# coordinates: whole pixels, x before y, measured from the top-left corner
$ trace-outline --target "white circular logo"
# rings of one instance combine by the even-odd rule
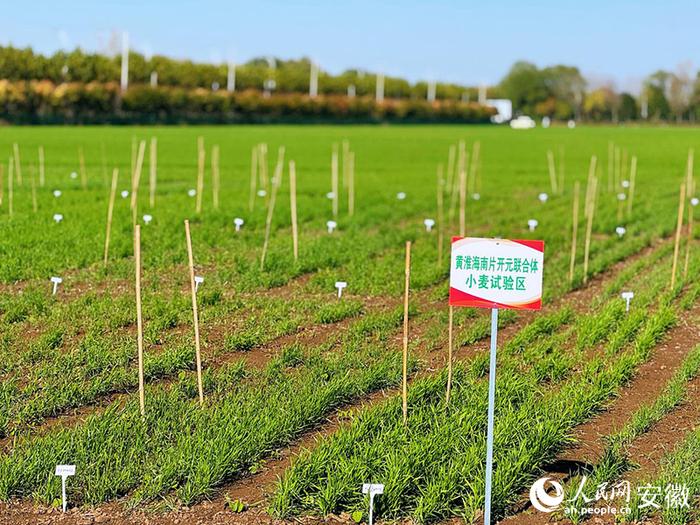
[[[530,499],[533,506],[538,510],[542,512],[549,513],[557,510],[564,499],[564,493],[562,485],[558,482],[548,477],[544,477],[537,480],[532,486],[530,490]],[[554,489],[554,495],[548,494],[545,486],[548,482]]]

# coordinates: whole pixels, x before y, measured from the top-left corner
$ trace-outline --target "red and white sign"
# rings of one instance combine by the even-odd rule
[[[452,237],[449,304],[453,306],[488,308],[528,309],[537,310],[541,308],[544,253],[544,240],[516,240],[464,237]]]

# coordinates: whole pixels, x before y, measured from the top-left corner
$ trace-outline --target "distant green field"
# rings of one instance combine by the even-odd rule
[[[458,233],[455,186],[444,189],[445,221],[428,234],[422,220],[436,217],[437,169],[446,169],[449,148],[462,140],[469,155],[479,141],[479,162],[469,169],[466,235],[545,240],[545,294],[543,311],[533,318],[503,311],[501,324],[522,323],[503,344],[497,411],[494,510],[504,516],[531,479],[568,441],[572,430],[608,403],[700,294],[698,255],[691,251],[689,278],[669,289],[672,243],[657,244],[675,230],[679,185],[685,180],[688,149],[698,146],[698,131],[684,128],[559,128],[518,131],[503,127],[414,126],[398,127],[250,127],[116,128],[0,128],[4,164],[0,230],[0,433],[10,453],[0,453],[0,502],[18,498],[56,506],[61,484],[49,467],[59,463],[76,463],[79,472],[71,481],[71,502],[91,505],[122,498],[131,506],[163,500],[190,505],[255,472],[278,449],[321,426],[344,405],[401,382],[401,359],[396,336],[401,327],[405,240],[412,240],[410,370],[423,373],[411,386],[409,426],[400,423],[398,396],[378,399],[292,462],[267,505],[279,516],[363,511],[365,504],[358,485],[371,477],[388,485],[377,511],[386,518],[411,516],[424,523],[456,515],[474,519],[482,508],[486,354],[476,352],[457,367],[452,406],[444,407],[445,375],[428,366],[427,354],[445,348],[449,237]],[[131,190],[132,140],[158,138],[158,175],[155,207],[148,205],[149,155],[146,149],[137,213],[142,232],[147,419],[141,420],[136,394],[133,235],[130,201],[118,193]],[[281,146],[285,146],[285,166],[273,218],[270,246],[264,269],[259,268],[266,218],[265,198],[254,196],[254,211],[249,210],[252,147],[266,142],[270,178]],[[584,201],[591,155],[597,155],[598,192],[592,224],[589,277],[600,274],[652,245],[655,249],[617,269],[584,304],[554,302],[583,285]],[[191,221],[196,273],[206,278],[198,294],[204,358],[205,406],[197,403],[184,219]],[[341,170],[338,230],[330,234],[331,152],[346,139],[355,157],[355,215],[349,218]],[[489,335],[488,319],[480,312],[461,308],[456,314],[456,346],[472,346]],[[296,162],[300,240],[299,260],[292,255],[288,160]],[[115,166],[120,172],[108,266],[102,265],[110,174]],[[581,184],[577,254],[573,282],[568,279],[574,182]],[[198,136],[203,136],[207,154],[202,213],[195,212]],[[222,151],[220,209],[213,209],[210,157],[214,144]],[[8,162],[15,142],[20,149],[22,184],[14,180],[13,217],[9,216]],[[626,184],[633,155],[638,165],[633,206],[628,214]],[[91,416],[51,426],[44,423],[77,407]],[[553,151],[561,192],[551,192],[547,150]],[[626,314],[618,293],[629,286],[636,292],[632,314]],[[38,187],[38,147],[45,149],[46,185]],[[609,170],[609,146],[619,149],[620,177]],[[87,188],[82,188],[78,150],[85,152]],[[349,282],[343,300],[336,300],[334,282]],[[64,277],[57,296],[51,296],[50,276]],[[437,229],[445,236],[443,259],[438,258]],[[32,211],[32,179],[36,188],[37,212]],[[234,226],[236,216],[246,221],[239,233]],[[528,231],[528,219],[538,220],[536,231]]]

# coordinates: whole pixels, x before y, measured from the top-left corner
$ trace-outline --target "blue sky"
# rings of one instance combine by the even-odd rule
[[[134,49],[201,61],[246,60],[254,56],[273,55],[284,58],[310,56],[325,69],[335,73],[354,66],[414,79],[432,79],[472,84],[497,82],[516,59],[527,59],[541,66],[558,63],[577,65],[594,83],[615,80],[618,87],[633,89],[645,75],[659,68],[671,69],[700,55],[700,41],[695,32],[700,12],[700,2],[689,0],[601,0],[569,1],[565,0],[435,1],[362,0],[356,1],[238,0],[95,0],[35,1],[27,3],[8,0],[3,5],[3,25],[0,42],[48,52],[78,46],[88,50],[104,50],[110,34],[127,30]]]

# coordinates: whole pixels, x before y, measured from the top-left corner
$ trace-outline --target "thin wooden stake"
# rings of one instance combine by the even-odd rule
[[[608,192],[613,192],[614,165],[614,145],[612,141],[609,141],[608,144],[607,180]]]
[[[694,161],[694,150],[691,148],[688,153],[687,168],[687,174],[686,172],[687,179],[686,183],[687,191],[686,190],[687,196],[694,196],[695,191],[693,174],[694,168],[693,169]]]
[[[338,184],[338,151],[337,144],[333,144],[333,148],[331,162],[331,191],[333,195],[332,202],[332,213],[334,218],[337,218],[338,212],[338,200],[339,196],[338,193],[339,189]]]
[[[439,163],[437,173],[437,228],[438,240],[437,261],[438,267],[441,266],[443,258],[442,255],[443,249],[444,207],[444,186],[445,184],[443,176],[443,165]]]
[[[478,167],[480,152],[480,141],[476,141],[473,143],[472,152],[470,165],[470,169],[468,177],[469,187],[471,189],[468,193],[473,194],[476,190],[477,171]]]
[[[448,374],[447,379],[446,400],[446,404],[449,405],[450,399],[452,381],[453,367],[453,309],[454,307],[450,304],[448,314]]]
[[[597,178],[594,176],[591,182],[592,187],[591,190],[591,197],[588,206],[586,234],[584,252],[584,275],[583,280],[587,284],[588,278],[589,256],[593,221],[596,203],[597,185]]]
[[[266,143],[260,143],[259,146],[259,151],[258,156],[259,166],[260,186],[265,192],[265,205],[267,206],[269,202],[270,196],[270,192],[268,176],[267,146]]]
[[[13,215],[13,198],[14,176],[13,170],[14,164],[14,160],[11,155],[9,159],[8,174],[8,208],[10,219]]]
[[[187,248],[192,302],[193,318],[195,341],[197,379],[199,399],[200,405],[203,405],[204,401],[202,375],[202,366],[200,340],[196,288],[194,269],[193,254],[190,230],[189,220],[184,221],[185,227]]]
[[[464,237],[466,234],[466,201],[467,179],[467,174],[466,169],[462,169],[459,174],[460,179],[459,184],[459,197],[460,201],[459,220],[460,236]]]
[[[79,162],[79,166],[81,178],[81,183],[84,190],[87,189],[87,175],[85,163],[84,152],[82,147],[79,147],[78,150]]]
[[[197,174],[196,197],[196,213],[200,215],[202,208],[202,204],[204,180],[205,160],[204,138],[200,136],[197,141],[198,151],[197,161],[198,169]]]
[[[157,182],[157,137],[152,137],[150,142],[149,181],[149,204],[151,208],[154,208]]]
[[[597,158],[594,154],[590,160],[585,199],[584,206],[584,216],[587,220],[590,207],[590,201],[595,198],[595,194],[591,192],[593,186],[592,182],[595,177],[596,171],[597,162]]]
[[[349,152],[348,167],[349,172],[348,177],[348,216],[354,216],[355,200],[355,152]]]
[[[134,175],[136,168],[136,162],[138,142],[136,136],[132,136],[131,149],[131,179],[133,180]]]
[[[553,195],[557,194],[557,180],[555,166],[553,151],[549,150],[547,152],[547,158],[549,175],[550,179],[551,189]]]
[[[627,213],[628,217],[631,217],[634,197],[635,189],[635,185],[637,169],[637,157],[633,156],[631,160],[630,177],[630,184],[628,192],[627,203]]]
[[[685,259],[683,275],[684,281],[687,277],[688,270],[689,266],[690,254],[691,245],[693,237],[693,210],[694,208],[691,204],[688,208],[688,230]]]
[[[118,180],[118,168],[114,168],[112,176],[111,187],[108,207],[107,220],[105,239],[104,256],[103,263],[105,267],[107,266],[112,223],[113,212]]]
[[[21,168],[20,153],[18,143],[13,143],[13,151],[15,166],[15,173],[17,180],[18,186],[22,186],[23,182]]]
[[[139,388],[139,400],[141,417],[145,417],[145,399],[144,376],[143,334],[142,306],[141,301],[141,253],[140,230],[140,225],[136,224],[134,227],[134,247],[135,269],[135,284],[137,317],[137,332],[138,362]]]
[[[349,148],[349,142],[347,139],[343,139],[342,144],[342,184],[343,188],[348,188],[348,179],[349,171],[348,162],[350,149]]]
[[[264,270],[264,266],[269,240],[273,215],[276,199],[277,191],[281,183],[283,168],[283,164],[278,162],[272,182],[271,196],[267,212],[266,224],[264,242],[261,256],[260,271]],[[283,158],[284,152],[283,154],[284,148],[280,147],[281,152],[280,157]]]
[[[131,206],[132,216],[132,223],[136,224],[137,220],[138,204],[138,193],[146,145],[145,140],[141,140],[138,149],[138,156],[135,169],[132,180]]]
[[[671,281],[671,289],[675,288],[677,265],[680,247],[680,240],[683,221],[686,190],[686,186],[684,182],[680,189],[680,196],[678,209],[677,224],[675,238],[674,251]]]
[[[213,206],[216,211],[219,207],[220,175],[219,162],[219,146],[215,144],[212,148],[212,157],[211,161],[212,175],[213,199]]]
[[[296,184],[295,161],[289,161],[290,192],[290,202],[291,218],[292,230],[293,254],[295,262],[298,261],[298,240],[297,217],[297,207]]]
[[[450,191],[450,205],[448,214],[450,226],[453,224],[459,193],[459,184],[460,174],[465,170],[468,161],[464,141],[460,141],[458,148],[456,171],[452,181],[452,184],[448,191]]]
[[[43,188],[45,184],[45,166],[44,147],[40,145],[38,149],[39,163],[39,185]]]
[[[258,147],[254,146],[252,149],[251,158],[251,171],[250,186],[249,207],[249,211],[252,212],[254,208],[254,206],[257,188],[257,172],[258,162],[257,158],[258,152]]]
[[[572,241],[570,262],[569,275],[569,283],[573,283],[575,265],[577,244],[578,222],[579,210],[580,184],[577,180],[574,187],[574,196],[572,224]]]
[[[407,421],[407,414],[408,406],[407,401],[408,361],[409,305],[410,271],[411,251],[411,241],[406,241],[405,269],[404,305],[403,336],[403,365],[402,369],[403,373],[402,391],[403,403],[403,421],[405,425]]]

